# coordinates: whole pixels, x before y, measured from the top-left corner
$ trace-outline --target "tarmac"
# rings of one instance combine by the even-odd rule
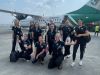
[[[15,63],[11,63],[9,60],[9,56],[11,51],[12,41],[12,36],[11,31],[4,32],[4,33],[0,31],[0,75],[100,75],[100,36],[97,36],[99,37],[93,35],[93,33],[91,33],[92,38],[90,43],[88,43],[86,49],[83,62],[83,66],[79,66],[78,61],[79,63],[79,59],[80,53],[79,55],[80,50],[78,50],[76,62],[76,65],[73,67],[71,67],[72,57],[68,58],[69,59],[64,60],[63,64],[63,68],[62,70],[58,70],[57,68],[50,70],[47,68],[50,57],[50,55],[47,55],[45,59],[44,65],[38,64],[40,63],[32,64],[31,61],[27,62],[25,60],[21,59]],[[71,47],[71,52],[72,54],[73,47]]]

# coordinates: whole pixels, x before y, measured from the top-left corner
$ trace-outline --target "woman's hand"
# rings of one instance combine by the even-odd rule
[[[24,46],[26,49],[27,51],[28,47],[26,44],[25,44]]]
[[[77,37],[81,37],[82,35],[83,34],[78,34]]]
[[[27,45],[25,43],[24,47],[27,48]]]
[[[36,59],[38,59],[39,55],[38,56],[37,54]]]
[[[69,43],[66,42],[65,45],[75,45],[76,43],[77,42],[73,41]]]
[[[31,59],[35,59],[35,54],[36,53],[32,52],[31,57]]]
[[[72,40],[71,44],[74,45],[77,43],[73,41]]]
[[[65,45],[71,45],[71,43],[65,42]]]

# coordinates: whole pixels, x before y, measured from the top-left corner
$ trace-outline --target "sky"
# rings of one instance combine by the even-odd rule
[[[63,15],[72,11],[78,10],[80,8],[88,2],[90,0],[0,0],[0,9],[2,9],[14,11],[25,13],[33,14],[35,15],[39,15],[44,16],[42,15],[47,16],[58,16]],[[0,24],[11,24],[14,18],[11,14],[1,13],[0,11]]]

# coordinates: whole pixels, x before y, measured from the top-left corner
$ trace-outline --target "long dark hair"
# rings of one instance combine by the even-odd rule
[[[34,25],[34,29],[36,29],[36,24],[37,26],[38,24],[38,28],[37,29],[40,29],[40,26],[38,22],[37,21]]]
[[[53,25],[54,26],[53,31],[56,32],[56,25],[54,24],[49,24],[49,30],[51,31],[51,27],[50,26]]]

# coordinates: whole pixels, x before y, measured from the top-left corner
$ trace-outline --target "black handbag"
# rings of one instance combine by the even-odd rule
[[[85,37],[86,43],[89,43],[91,40],[91,35]]]
[[[17,62],[18,58],[19,51],[12,51],[10,54],[10,62]]]

